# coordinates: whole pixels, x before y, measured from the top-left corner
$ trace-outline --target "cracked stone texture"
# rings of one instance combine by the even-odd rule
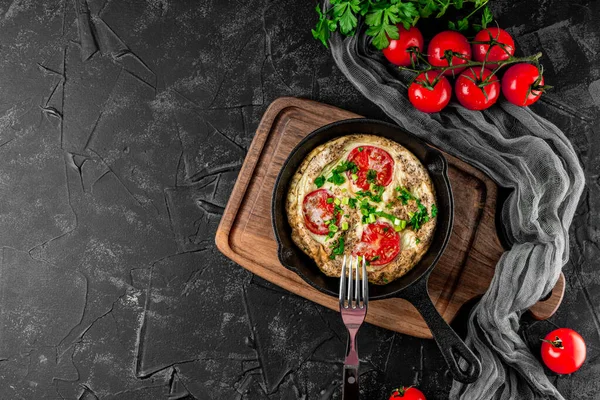
[[[310,37],[315,17],[312,4],[289,0],[232,1],[112,0],[34,1],[0,1],[0,197],[0,399],[339,399],[339,380],[346,341],[344,328],[337,314],[284,291],[256,277],[222,256],[214,246],[214,234],[259,120],[268,105],[279,96],[300,96],[328,103],[379,119],[384,115],[348,83],[335,66],[328,51]],[[586,172],[587,186],[571,231],[571,257],[564,270],[567,279],[566,300],[550,321],[534,321],[524,315],[520,332],[536,354],[539,350],[539,338],[557,325],[576,328],[588,342],[588,359],[581,371],[570,376],[551,376],[566,398],[597,399],[600,391],[600,272],[598,268],[600,223],[600,143],[600,31],[598,2],[530,1],[495,0],[490,3],[499,23],[513,33],[521,53],[543,52],[546,81],[554,87],[533,109],[562,128],[572,141]],[[418,385],[430,399],[445,399],[452,381],[435,344],[366,325],[359,336],[364,398],[383,399],[395,385]],[[453,325],[464,332],[464,314]]]

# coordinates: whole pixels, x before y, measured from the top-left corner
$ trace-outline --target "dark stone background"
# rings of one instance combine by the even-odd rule
[[[0,399],[301,399],[336,398],[346,338],[337,314],[272,286],[224,258],[214,247],[214,232],[262,113],[276,97],[294,95],[318,100],[381,119],[383,114],[348,83],[335,66],[327,50],[311,38],[310,29],[315,20],[313,1],[279,1],[71,0],[56,1],[2,0],[0,4],[0,242]],[[510,28],[522,53],[545,52],[546,82],[556,87],[533,108],[565,131],[576,148],[586,172],[587,186],[571,231],[571,259],[564,269],[568,284],[563,305],[551,321],[534,322],[524,315],[522,335],[537,353],[540,337],[556,326],[575,327],[588,341],[588,362],[575,375],[551,378],[568,399],[599,399],[600,387],[599,335],[600,273],[598,269],[599,204],[600,134],[598,113],[600,106],[600,9],[598,1],[496,0],[491,6],[501,25]],[[395,384],[419,385],[430,399],[446,399],[451,381],[435,343],[365,325],[359,337],[365,399],[384,399]],[[455,324],[460,331],[464,318]]]

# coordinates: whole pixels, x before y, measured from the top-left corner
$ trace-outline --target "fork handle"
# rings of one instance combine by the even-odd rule
[[[344,365],[343,376],[342,396],[342,400],[359,400],[359,381],[358,366]]]

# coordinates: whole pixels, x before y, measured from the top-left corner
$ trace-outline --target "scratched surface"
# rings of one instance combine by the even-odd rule
[[[312,2],[292,1],[220,1],[2,0],[0,7],[0,399],[339,399],[338,381],[346,337],[337,314],[274,287],[222,257],[214,245],[214,233],[259,119],[269,103],[279,96],[309,97],[375,118],[382,114],[345,81],[326,49],[311,39],[309,30],[314,21]],[[539,338],[556,325],[576,328],[588,342],[588,362],[581,371],[571,376],[552,378],[566,398],[597,399],[600,392],[600,280],[598,240],[600,236],[600,38],[599,2],[500,0],[491,5],[502,26],[509,27],[524,54],[543,50],[547,82],[555,86],[534,109],[562,128],[574,143],[586,172],[587,187],[571,230],[571,257],[564,269],[568,282],[564,304],[550,321],[534,322],[524,316],[521,333],[534,351],[539,352]],[[365,325],[359,338],[364,398],[383,400],[394,385],[419,385],[430,399],[446,399],[451,382],[436,344]],[[455,323],[460,331],[465,319]]]

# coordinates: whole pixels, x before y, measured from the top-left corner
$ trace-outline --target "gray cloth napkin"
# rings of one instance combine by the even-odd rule
[[[517,333],[520,315],[553,288],[569,255],[568,231],[584,186],[584,174],[572,145],[558,128],[529,109],[515,106],[503,100],[484,112],[470,111],[453,102],[439,114],[426,114],[414,109],[407,97],[407,85],[413,74],[392,69],[378,50],[373,48],[361,25],[353,38],[334,34],[330,40],[331,52],[339,69],[365,96],[376,104],[401,127],[481,169],[502,186],[514,189],[502,209],[502,220],[514,244],[499,260],[491,286],[470,315],[466,342],[483,363],[482,375],[475,383],[468,385],[454,382],[449,398],[462,400],[563,398],[545,375],[543,368]]]

